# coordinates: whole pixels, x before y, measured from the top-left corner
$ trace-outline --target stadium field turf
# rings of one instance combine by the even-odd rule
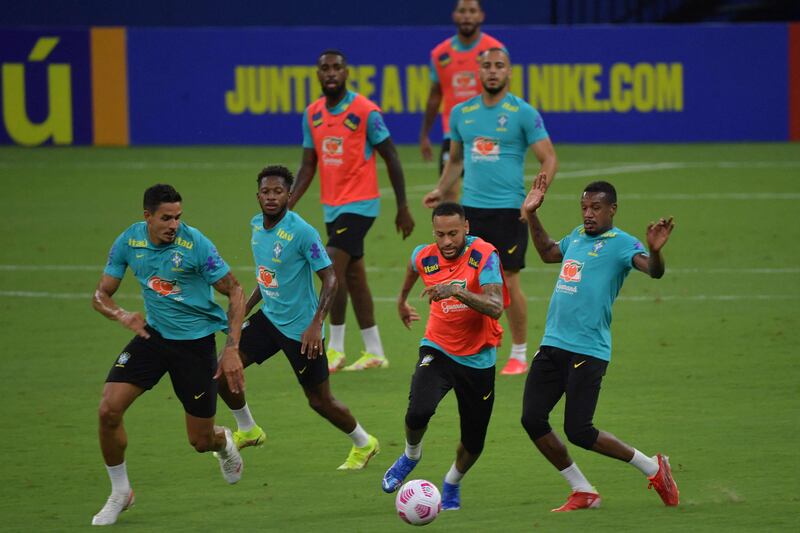
[[[599,511],[550,514],[569,494],[565,482],[535,449],[519,423],[524,376],[497,376],[495,407],[484,454],[462,483],[462,510],[439,515],[429,531],[679,531],[773,531],[795,529],[800,520],[796,478],[800,475],[800,358],[800,247],[792,216],[800,199],[800,144],[671,144],[667,145],[557,145],[561,167],[539,215],[552,236],[558,239],[580,223],[579,193],[589,180],[608,179],[620,193],[616,225],[643,239],[648,221],[673,214],[677,226],[664,251],[668,270],[662,281],[631,273],[614,308],[612,362],[605,378],[595,423],[649,454],[668,453],[681,491],[681,506],[667,509],[635,468],[570,446],[573,457],[604,498]],[[298,168],[300,147],[37,148],[0,148],[0,180],[6,200],[0,218],[0,330],[3,344],[2,369],[0,529],[12,531],[66,531],[86,529],[110,491],[97,440],[96,411],[105,375],[131,334],[91,310],[90,298],[114,237],[141,216],[141,192],[155,182],[171,182],[184,196],[184,219],[211,237],[248,292],[255,286],[247,223],[257,211],[255,177],[262,165],[279,163]],[[415,146],[400,147],[416,229],[406,242],[394,232],[394,198],[381,161],[382,213],[367,238],[366,257],[380,331],[391,365],[388,369],[333,375],[332,387],[366,429],[380,439],[382,450],[363,472],[336,472],[351,446],[349,440],[310,410],[282,355],[246,372],[249,405],[269,437],[263,449],[244,449],[244,479],[233,487],[224,483],[215,458],[193,452],[186,439],[182,411],[167,378],[136,402],[125,418],[130,442],[126,460],[138,503],[115,526],[125,531],[409,531],[394,513],[394,497],[380,492],[380,476],[402,451],[404,411],[423,323],[406,332],[397,318],[395,300],[413,246],[431,241],[430,217],[419,201],[437,177],[434,164],[421,162]],[[451,394],[443,401],[424,440],[423,460],[411,476],[440,484],[453,459],[459,432],[455,401]],[[538,343],[558,267],[543,265],[530,244],[522,280],[529,303],[529,354]],[[317,182],[298,205],[298,213],[323,230]],[[119,291],[118,302],[130,310],[143,308],[135,281],[129,272]],[[356,359],[362,341],[350,310],[346,343],[349,362]],[[234,419],[220,401],[217,421],[230,426]],[[427,315],[418,284],[411,302]],[[562,404],[554,411],[552,425],[561,433]],[[498,361],[504,363],[511,343],[508,335]],[[529,156],[527,174],[536,172]]]

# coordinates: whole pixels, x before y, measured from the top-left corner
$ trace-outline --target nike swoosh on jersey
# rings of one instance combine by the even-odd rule
[[[336,235],[341,234],[348,230],[348,227],[344,227],[336,230]]]
[[[492,395],[493,391],[494,390],[490,391],[487,395],[483,396],[483,400],[485,401],[486,400]]]
[[[513,254],[514,252],[518,247],[518,245],[514,245],[513,247],[507,250],[507,251],[509,254]]]
[[[573,364],[573,367],[576,368],[580,367],[582,365],[587,361],[583,360],[578,363]]]
[[[207,391],[203,391],[203,392],[197,395],[194,395],[194,399],[196,400],[201,398],[205,393]]]
[[[305,371],[307,367],[308,366],[305,366],[300,370],[297,372],[302,375]]]

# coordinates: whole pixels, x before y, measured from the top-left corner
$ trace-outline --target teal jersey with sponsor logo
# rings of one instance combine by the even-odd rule
[[[212,242],[198,230],[183,223],[179,225],[174,243],[164,245],[154,245],[149,239],[146,222],[139,222],[130,226],[116,239],[110,251],[104,274],[119,279],[123,279],[126,268],[130,268],[140,284],[145,305],[147,323],[167,339],[182,340],[198,339],[220,330],[227,330],[227,317],[222,308],[215,302],[213,285],[229,272],[230,268],[220,256]]]
[[[420,341],[420,346],[428,346],[440,351],[455,361],[463,365],[478,369],[490,368],[496,364],[496,347],[492,346],[485,347],[476,354],[468,356],[457,356],[450,354],[438,344],[424,337]],[[481,286],[489,284],[498,284],[502,285],[503,281],[500,266],[499,257],[495,251],[489,259],[488,259],[479,273],[479,282]],[[416,259],[418,254],[427,245],[420,245],[412,252],[411,259],[411,268],[416,272]],[[465,251],[476,237],[467,235]]]
[[[509,93],[499,103],[491,107],[485,106],[481,95],[456,105],[450,115],[451,140],[463,143],[464,163],[464,175],[462,205],[479,208],[509,208],[518,209],[522,204],[526,194],[524,182],[524,166],[526,154],[530,145],[549,137],[539,112],[523,100]]]
[[[375,199],[358,201],[336,206],[323,204],[324,221],[328,223],[332,222],[342,214],[351,213],[373,218],[378,217],[380,210],[380,199]],[[379,111],[372,111],[368,116],[366,133],[367,137],[364,156],[366,161],[372,157],[373,147],[383,142],[391,135]],[[307,108],[302,115],[303,148],[315,149],[307,117]],[[335,116],[346,111],[349,105],[355,98],[356,94],[352,91],[348,91],[344,98],[333,108],[328,108],[328,112]]]
[[[318,306],[318,298],[313,279],[314,273],[331,265],[331,261],[316,229],[294,212],[288,210],[283,218],[273,228],[265,229],[263,225],[263,214],[255,215],[251,221],[251,242],[256,268],[256,278],[263,300],[261,311],[285,336],[299,341],[311,322]]]
[[[609,361],[611,357],[611,308],[633,264],[634,256],[648,253],[642,243],[634,237],[615,227],[604,233],[596,236],[587,235],[582,225],[558,242],[563,256],[560,271],[548,310],[542,345],[547,345]]]

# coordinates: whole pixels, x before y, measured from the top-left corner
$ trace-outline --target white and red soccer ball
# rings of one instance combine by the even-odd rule
[[[425,525],[433,521],[441,510],[441,494],[434,484],[426,480],[418,480],[407,481],[398,491],[395,502],[399,517],[406,522],[413,525]]]

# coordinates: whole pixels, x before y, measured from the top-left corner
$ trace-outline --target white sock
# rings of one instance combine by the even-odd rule
[[[649,477],[655,476],[659,469],[657,460],[645,455],[638,450],[634,448],[634,456],[628,463],[640,470],[644,474]]]
[[[240,409],[234,410],[232,409],[231,411],[237,423],[238,429],[240,431],[246,432],[252,429],[256,424],[251,414],[246,402],[245,405]]]
[[[454,462],[445,477],[444,481],[450,484],[456,485],[460,484],[460,480],[461,481],[465,474],[457,470],[455,462]]]
[[[520,344],[512,344],[510,358],[516,359],[524,363],[528,362],[527,361],[527,343]]]
[[[410,459],[418,461],[421,457],[422,447],[422,443],[421,441],[415,445],[412,445],[406,441],[405,448],[405,455]]]
[[[236,448],[235,442],[232,437],[229,439],[226,432],[224,432],[224,429],[218,426],[217,427],[223,430],[223,435],[225,438],[225,444],[222,450],[218,450],[217,453],[224,458],[227,458]]]
[[[330,330],[330,336],[328,344],[328,348],[339,352],[344,353],[345,324],[337,325],[330,324],[329,328]]]
[[[372,354],[382,357],[385,357],[377,325],[361,330],[362,337],[365,345],[365,351]]]
[[[596,493],[596,491],[583,474],[578,467],[576,463],[573,462],[570,466],[559,472],[569,484],[573,492],[583,492]]]
[[[361,425],[357,422],[355,429],[347,435],[352,439],[354,445],[359,448],[366,446],[369,442],[368,435]]]
[[[121,464],[113,466],[106,466],[112,487],[112,493],[128,493],[131,489],[127,473],[126,464],[124,460]]]

